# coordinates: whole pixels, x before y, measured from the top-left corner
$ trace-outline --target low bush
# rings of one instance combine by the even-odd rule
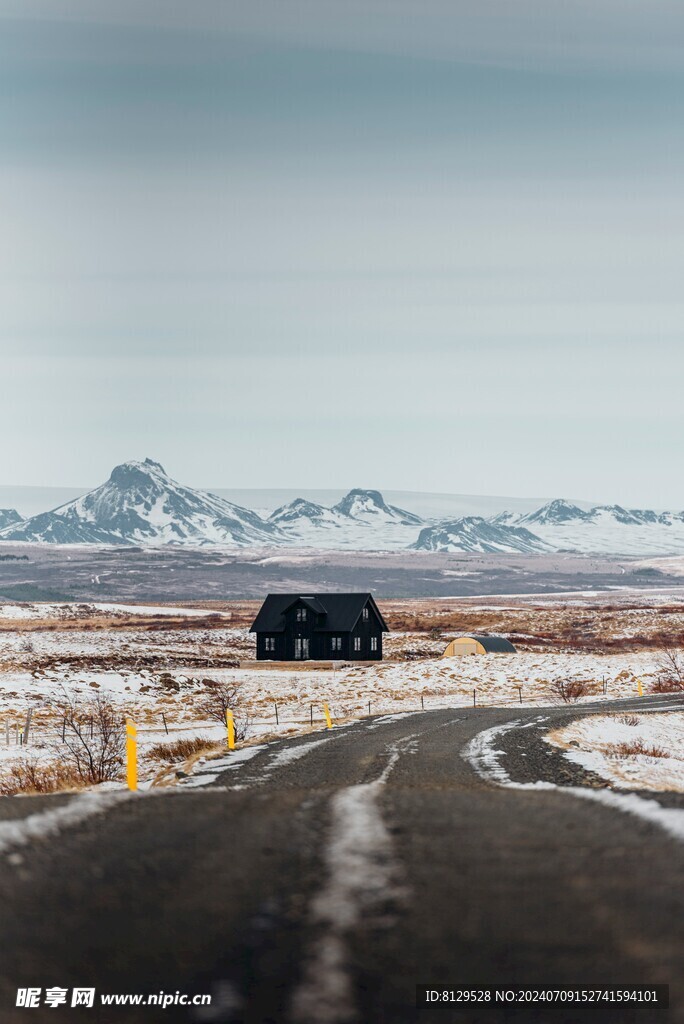
[[[645,756],[656,758],[666,758],[670,756],[668,752],[662,748],[654,745],[650,745],[639,739],[614,745],[610,751],[613,755],[618,757]]]
[[[574,703],[595,691],[586,680],[574,679],[570,679],[563,677],[558,677],[549,681],[549,689],[552,697],[566,704]]]
[[[0,795],[4,796],[48,794],[82,787],[83,783],[79,774],[73,767],[59,762],[44,762],[27,758],[10,764],[0,776]]]
[[[674,693],[678,693],[684,691],[684,685],[680,680],[675,677],[667,676],[660,676],[651,686],[651,692],[663,694]]]
[[[199,712],[225,725],[227,711],[234,712],[235,738],[239,743],[245,739],[249,731],[249,716],[240,712],[240,688],[238,684],[207,679],[201,679],[204,689],[196,705]]]
[[[171,763],[184,760],[193,755],[204,751],[213,750],[217,745],[205,737],[194,737],[192,738],[181,738],[175,741],[156,744],[148,749],[145,756],[150,759],[160,760]]]

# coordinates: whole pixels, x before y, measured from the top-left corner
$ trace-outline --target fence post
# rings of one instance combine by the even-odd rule
[[[5,732],[6,746],[9,747],[10,745],[10,727],[9,720],[5,719]]]
[[[368,714],[370,717],[371,713],[371,701],[368,701]]]
[[[473,689],[473,705],[475,708],[476,704],[476,689]]]
[[[163,711],[161,714],[166,734],[168,736],[169,732],[166,719],[165,714]]]
[[[275,715],[276,721],[276,725],[279,725],[279,720],[278,707],[277,702],[274,702]]]
[[[519,703],[522,704],[522,686],[518,686],[517,688],[519,693]]]
[[[27,712],[23,734],[23,741],[24,745],[28,744],[33,709],[29,708]]]
[[[313,705],[311,705],[310,708],[310,722],[312,726],[313,724]]]
[[[421,697],[421,709],[424,710],[424,698],[422,694]]]
[[[126,727],[127,736],[126,743],[127,767],[127,780],[128,788],[132,791],[136,791],[138,787],[137,758],[137,729],[133,721],[127,718]]]

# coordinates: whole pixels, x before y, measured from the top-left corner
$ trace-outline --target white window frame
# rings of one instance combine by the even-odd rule
[[[361,637],[353,637],[353,649],[356,653],[361,651]]]
[[[367,621],[369,618],[369,611],[368,607],[364,607],[362,616],[364,621]]]
[[[378,638],[376,637],[371,637],[370,642],[370,650],[373,652],[377,652],[378,648]]]

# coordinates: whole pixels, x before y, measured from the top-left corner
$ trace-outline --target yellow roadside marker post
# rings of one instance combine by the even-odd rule
[[[131,791],[136,791],[138,787],[137,756],[137,729],[132,720],[127,719],[126,726],[127,737],[126,742],[127,770],[127,782],[128,786]]]
[[[328,704],[324,701],[323,706],[324,714],[326,719],[327,727],[328,729],[332,729],[332,722]]]
[[[637,679],[638,693],[639,697],[643,697],[643,686],[641,678]]]
[[[235,731],[234,716],[232,711],[227,710],[226,715],[227,737],[228,749],[232,751],[235,747]]]

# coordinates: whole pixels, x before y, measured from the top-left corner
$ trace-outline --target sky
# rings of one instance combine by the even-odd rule
[[[638,506],[683,508],[684,375],[684,10],[680,0],[515,0],[192,0],[0,0],[0,485],[95,486],[121,461],[150,456],[187,485],[232,488],[374,488],[455,493],[566,496]]]

